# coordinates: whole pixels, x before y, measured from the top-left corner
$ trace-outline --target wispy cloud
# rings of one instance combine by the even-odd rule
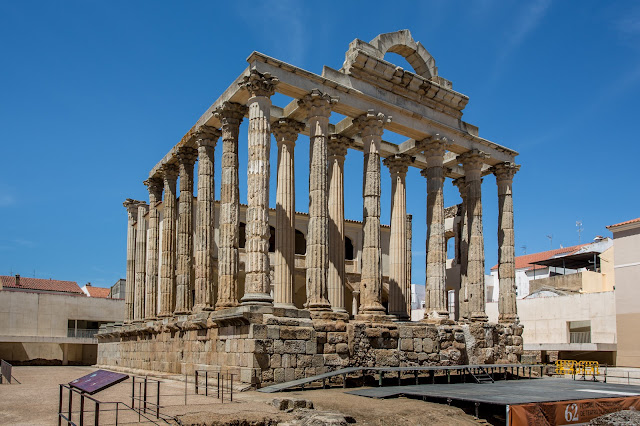
[[[622,37],[629,37],[640,36],[640,6],[636,6],[636,7],[630,10],[625,11],[625,14],[614,22],[614,27]]]
[[[492,74],[490,78],[491,84],[495,83],[503,73],[509,58],[523,43],[526,39],[528,35],[532,33],[544,17],[551,4],[551,0],[537,0],[530,3],[522,3],[528,6],[521,11],[519,16],[514,20],[506,42],[498,53],[496,59]]]

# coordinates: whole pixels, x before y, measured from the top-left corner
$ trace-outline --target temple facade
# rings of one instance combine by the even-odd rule
[[[356,39],[350,44],[342,69],[325,68],[320,76],[254,51],[245,70],[148,174],[149,203],[128,199],[126,322],[105,326],[99,336],[99,364],[121,368],[191,373],[196,369],[238,370],[241,380],[257,384],[295,379],[350,365],[412,365],[517,362],[522,351],[522,329],[517,320],[515,287],[512,180],[519,167],[515,162],[516,152],[478,136],[478,128],[461,120],[468,98],[452,89],[451,82],[439,76],[432,56],[406,30],[380,35],[368,43]],[[412,225],[406,206],[406,173],[411,166],[419,169],[426,180],[426,298],[424,320],[409,323]],[[485,272],[481,182],[487,175],[495,175],[499,202],[499,323],[488,323],[485,308]],[[344,160],[348,152],[363,157],[362,223],[344,220]],[[294,156],[298,134],[309,136],[309,212],[295,213]],[[463,203],[455,208],[455,230],[448,230],[443,189],[448,179],[459,189]],[[248,143],[247,206],[239,204],[238,143]],[[381,167],[387,167],[391,177],[391,206],[381,206]],[[457,312],[449,312],[447,276],[456,271]],[[384,60],[387,51],[403,55],[414,69],[410,72]],[[455,269],[447,269],[446,240],[456,235]],[[269,208],[270,173],[276,173],[276,209]],[[407,137],[400,145],[383,140],[385,130]],[[215,200],[214,167],[221,167],[220,200]],[[288,105],[272,105],[271,97],[277,92],[293,99]],[[381,208],[391,211],[389,227],[380,224]],[[269,157],[272,137],[278,146],[277,160]],[[214,159],[215,144],[222,143],[222,159]],[[242,121],[248,120],[248,136],[239,135]],[[345,118],[331,122],[332,112]],[[197,199],[193,194],[197,175]]]

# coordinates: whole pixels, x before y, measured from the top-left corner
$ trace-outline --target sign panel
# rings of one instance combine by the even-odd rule
[[[6,379],[9,384],[11,383],[12,373],[12,365],[3,360],[2,359],[0,369],[0,373],[4,379],[5,381]]]
[[[591,420],[609,413],[633,408],[640,409],[640,396],[630,396],[632,397],[609,398],[563,401],[514,405],[509,406],[509,424],[513,426],[524,426],[529,425],[548,426],[581,424],[585,424]]]
[[[69,382],[69,385],[91,395],[101,391],[125,380],[129,378],[129,375],[103,370],[97,370],[97,371]]]

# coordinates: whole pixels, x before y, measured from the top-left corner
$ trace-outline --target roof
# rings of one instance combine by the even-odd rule
[[[609,229],[621,226],[626,225],[637,223],[640,223],[640,218],[635,218],[637,219],[633,219],[619,223],[607,226],[607,229]]]
[[[528,268],[528,270],[533,270],[546,269],[548,266],[536,265],[532,263],[541,261],[560,255],[573,254],[583,247],[592,244],[591,243],[587,243],[578,245],[551,250],[547,251],[515,257],[515,270]],[[495,271],[498,267],[497,264],[490,269]]]
[[[110,288],[96,287],[91,286],[87,286],[85,287],[90,297],[101,298],[108,298],[108,297],[110,293]]]
[[[47,279],[24,277],[19,277],[19,285],[16,285],[16,276],[0,276],[3,288],[12,289],[18,289],[70,293],[81,295],[85,295],[84,294],[76,282]]]

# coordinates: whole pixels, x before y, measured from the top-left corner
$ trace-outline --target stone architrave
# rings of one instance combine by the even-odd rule
[[[160,213],[157,207],[162,198],[163,183],[161,179],[156,178],[152,178],[143,182],[148,187],[149,197],[149,211],[148,220],[147,243],[146,277],[145,282],[145,319],[154,319],[157,314],[158,282],[159,254],[159,235]]]
[[[298,135],[304,128],[304,124],[288,118],[282,118],[273,123],[271,128],[277,144],[278,150],[276,202],[275,266],[274,271],[274,305],[281,307],[295,308],[294,301],[295,244],[295,189],[294,148]]]
[[[366,316],[373,315],[377,316],[384,315],[385,310],[381,302],[382,298],[381,238],[380,233],[380,210],[381,180],[380,149],[383,128],[386,120],[384,114],[370,110],[365,114],[358,117],[352,122],[360,130],[364,152],[363,189],[363,233],[362,266],[360,290],[360,314]]]
[[[467,187],[467,221],[468,235],[467,268],[468,306],[470,321],[486,322],[488,318],[485,311],[486,300],[484,275],[485,267],[483,230],[482,219],[481,186],[482,180],[481,173],[484,159],[488,156],[476,148],[461,155],[460,160],[464,168]]]
[[[192,291],[195,285],[192,280],[193,252],[193,192],[194,164],[197,158],[197,150],[189,147],[181,147],[177,154],[179,162],[179,178],[180,191],[178,205],[177,246],[176,293],[176,302],[175,315],[190,313],[193,305]]]
[[[346,313],[345,304],[345,246],[344,223],[344,163],[349,147],[352,143],[351,139],[338,134],[334,134],[329,137],[328,150],[328,164],[329,196],[328,200],[329,222],[329,261],[327,282],[328,292],[328,298],[333,311]]]
[[[311,311],[330,311],[327,283],[329,247],[329,237],[327,151],[328,128],[331,111],[331,105],[338,100],[316,90],[314,90],[299,101],[299,105],[306,109],[308,121],[310,145],[309,150],[310,159],[309,164],[309,214],[306,257],[306,274],[307,308]]]
[[[427,180],[427,231],[426,246],[427,250],[426,263],[426,291],[424,320],[439,321],[448,319],[446,281],[446,247],[444,202],[443,198],[444,172],[444,156],[448,142],[446,138],[437,135],[422,142],[427,166],[421,173]]]
[[[458,319],[463,320],[470,320],[469,310],[467,269],[468,267],[468,238],[467,200],[467,189],[465,177],[461,177],[454,180],[453,183],[458,189],[462,200],[460,212],[459,237],[457,255],[460,268],[460,287],[458,295],[458,307],[459,305]]]
[[[160,294],[159,317],[167,317],[172,315],[175,302],[175,294],[176,278],[175,274],[176,266],[176,216],[177,210],[176,205],[178,168],[176,164],[164,164],[162,168],[164,187],[162,231],[161,259],[162,261],[160,271]]]
[[[126,278],[125,301],[125,321],[132,321],[134,317],[134,300],[135,278],[136,242],[136,231],[135,226],[138,216],[137,210],[141,202],[131,199],[127,199],[123,204],[127,211],[128,216],[127,237],[127,257]]]
[[[217,141],[221,134],[219,130],[210,126],[202,125],[193,133],[198,152],[198,173],[197,206],[195,243],[195,298],[193,310],[197,312],[208,310],[213,310],[214,304],[215,287],[212,260],[214,248],[214,208],[215,194],[214,171],[214,152]]]
[[[406,202],[406,174],[411,161],[411,156],[400,154],[385,159],[383,163],[388,167],[391,179],[391,202],[389,256],[389,299],[388,308],[389,314],[393,315],[400,320],[408,320],[410,312],[407,308],[406,298],[407,280],[407,225]]]
[[[407,213],[406,218],[406,242],[407,260],[406,267],[407,285],[405,289],[404,295],[407,312],[411,315],[411,307],[412,287],[411,289],[412,281],[412,215]]]
[[[234,307],[238,305],[237,287],[238,283],[238,257],[239,211],[238,144],[239,127],[247,110],[246,106],[231,102],[225,102],[214,114],[221,124],[222,140],[220,213],[219,220],[218,265],[218,292],[215,306],[216,310]]]
[[[270,109],[272,104],[270,98],[274,93],[278,80],[267,73],[263,74],[255,70],[251,70],[250,74],[244,78],[240,85],[248,91],[250,96],[248,101],[249,115],[248,147],[247,190],[248,207],[246,214],[247,219],[246,234],[245,293],[241,300],[243,305],[270,305],[274,302],[271,296],[269,246],[270,233],[269,218],[269,192],[271,135],[270,126]]]
[[[147,225],[145,217],[148,211],[148,205],[141,201],[138,207],[138,213],[136,229],[136,240],[135,263],[135,279],[134,302],[134,321],[142,321],[145,316],[145,290],[146,268],[147,242]]]
[[[513,163],[502,163],[493,167],[492,171],[496,177],[496,181],[498,189],[499,212],[498,227],[498,266],[499,288],[499,298],[498,302],[499,322],[504,323],[515,323],[518,318],[517,314],[515,268],[514,225],[512,191],[513,178],[520,166]]]

